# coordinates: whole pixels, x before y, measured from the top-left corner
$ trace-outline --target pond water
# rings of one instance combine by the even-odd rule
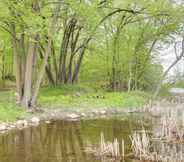
[[[100,135],[102,131],[106,140],[111,141],[115,138],[119,140],[124,139],[125,141],[125,149],[126,153],[130,152],[131,143],[129,137],[134,130],[142,130],[143,127],[147,129],[151,129],[151,120],[139,115],[133,114],[132,115],[120,116],[116,116],[109,118],[92,119],[88,120],[74,121],[54,121],[50,123],[41,123],[38,127],[34,127],[28,128],[21,130],[12,131],[7,134],[0,135],[0,162],[100,162],[104,160],[98,158],[91,154],[85,151],[87,147],[97,145],[100,143]],[[129,162],[129,159],[124,161]]]

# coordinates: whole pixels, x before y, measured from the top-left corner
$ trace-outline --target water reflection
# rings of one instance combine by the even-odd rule
[[[108,119],[85,120],[83,121],[59,121],[53,122],[49,124],[44,123],[37,127],[28,128],[20,131],[13,131],[5,135],[0,135],[0,162],[94,162],[107,161],[107,159],[99,159],[95,157],[91,154],[87,154],[85,150],[87,146],[93,146],[99,143],[100,137],[100,133],[103,132],[107,140],[112,141],[115,137],[121,141],[122,137],[126,143],[126,152],[129,152],[130,148],[130,141],[129,136],[133,130],[142,129],[143,124],[141,119],[136,116],[132,115],[133,116],[120,117],[116,117]],[[149,125],[146,126],[149,127]]]

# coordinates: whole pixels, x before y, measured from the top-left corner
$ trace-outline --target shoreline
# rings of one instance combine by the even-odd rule
[[[53,121],[59,120],[74,121],[78,121],[88,119],[104,118],[109,117],[116,115],[120,115],[134,113],[140,112],[141,111],[139,110],[143,108],[112,108],[110,109],[105,108],[103,109],[96,109],[87,111],[83,111],[71,109],[52,109],[54,110],[46,109],[40,109],[44,111],[40,113],[33,113],[26,117],[21,119],[19,119],[13,122],[0,122],[0,134],[4,134],[9,132],[13,130],[20,130],[31,127],[36,126],[40,126],[38,125],[44,122],[49,124],[50,123]]]

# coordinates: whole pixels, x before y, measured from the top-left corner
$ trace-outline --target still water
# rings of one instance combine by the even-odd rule
[[[48,124],[47,123],[43,123],[36,127],[27,128],[22,130],[18,130],[9,132],[8,134],[0,135],[0,162],[101,162],[102,160],[89,153],[85,151],[87,147],[91,147],[100,143],[100,135],[103,131],[106,140],[111,141],[115,138],[121,141],[122,137],[125,141],[125,148],[126,154],[130,152],[131,143],[129,137],[134,130],[141,130],[143,127],[147,129],[151,129],[151,124],[150,120],[138,115],[134,114],[130,115],[122,116],[116,116],[109,118],[94,119],[77,121],[54,121]],[[129,162],[129,159],[124,161]]]

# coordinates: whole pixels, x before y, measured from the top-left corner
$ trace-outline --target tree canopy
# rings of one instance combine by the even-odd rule
[[[120,0],[0,0],[0,62],[1,78],[2,84],[8,80],[15,84],[18,103],[28,108],[36,106],[37,97],[41,86],[46,85],[55,85],[74,84],[87,82],[97,84],[109,90],[118,91],[147,90],[153,90],[157,85],[163,76],[164,71],[162,65],[156,61],[159,57],[158,50],[162,44],[167,44],[170,39],[173,35],[183,38],[183,25],[184,9],[182,5],[170,0],[128,0],[124,1]]]

